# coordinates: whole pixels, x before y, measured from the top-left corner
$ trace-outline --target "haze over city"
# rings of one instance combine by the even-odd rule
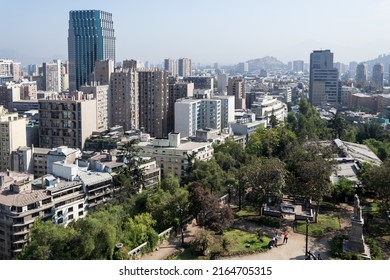
[[[50,1],[44,0],[19,2],[9,1],[2,3],[2,11],[17,11],[17,18],[14,12],[2,13],[2,22],[10,24],[11,28],[1,28],[0,33],[2,41],[0,48],[0,57],[21,61],[23,65],[56,59],[68,60],[67,45],[69,10],[98,9],[112,13],[116,40],[116,61],[132,58],[158,64],[168,57],[190,57],[195,63],[210,64],[217,62],[224,64],[233,64],[255,58],[273,56],[285,63],[299,59],[308,62],[310,52],[314,49],[331,49],[335,55],[335,61],[346,63],[353,61],[366,61],[388,52],[390,38],[386,36],[388,29],[386,24],[390,7],[388,1],[378,0],[371,1],[355,0],[338,1],[332,0],[324,2],[303,0],[299,1],[264,1],[248,0],[242,1],[222,0],[208,1],[204,0],[188,1],[169,0],[165,1],[90,1]]]

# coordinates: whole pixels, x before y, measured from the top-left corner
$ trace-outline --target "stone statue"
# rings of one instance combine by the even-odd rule
[[[362,210],[360,205],[360,201],[357,194],[355,194],[354,199],[354,219],[359,220],[359,221],[362,220]]]

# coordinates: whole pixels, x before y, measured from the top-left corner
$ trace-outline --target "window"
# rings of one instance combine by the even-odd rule
[[[57,213],[57,217],[60,217],[64,214],[62,213],[64,212],[60,211],[58,212]]]
[[[73,214],[72,214],[68,216],[68,220],[72,220],[74,218]]]
[[[39,212],[36,212],[32,214],[32,216],[33,218],[39,216]]]
[[[68,212],[73,212],[73,207],[69,207],[71,208],[68,208]]]
[[[78,207],[78,209],[82,209],[83,208],[83,204],[79,204]]]
[[[83,216],[84,212],[83,214],[83,211],[81,211],[78,213],[79,217]]]

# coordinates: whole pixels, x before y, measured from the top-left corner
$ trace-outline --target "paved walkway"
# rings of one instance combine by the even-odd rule
[[[277,260],[304,259],[306,242],[305,235],[295,233],[291,227],[288,227],[289,235],[288,244],[282,244],[282,238],[279,239],[279,245],[265,252],[256,254],[225,258],[223,259],[248,260]],[[139,259],[143,260],[161,260],[166,259],[180,248],[181,240],[181,235],[179,235],[163,242],[159,249],[151,253],[144,255]],[[312,253],[316,255],[320,253],[323,259],[327,259],[329,257],[330,247],[330,238],[324,237],[320,239],[309,237],[308,248]],[[200,228],[194,222],[189,225],[184,233],[186,243],[191,241],[194,237],[196,233]],[[247,222],[245,223],[235,223],[235,227],[241,228],[245,228],[245,230],[257,232],[258,224]],[[272,235],[270,231],[268,235]],[[264,229],[267,233],[267,228]]]

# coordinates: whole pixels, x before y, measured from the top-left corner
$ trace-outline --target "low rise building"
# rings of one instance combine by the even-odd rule
[[[180,133],[170,133],[167,139],[161,139],[157,138],[144,142],[141,141],[138,145],[140,149],[140,155],[143,156],[155,158],[158,166],[160,167],[162,176],[164,176],[170,173],[174,174],[177,178],[184,178],[188,169],[189,165],[193,164],[195,158],[201,160],[209,160],[212,158],[214,150],[211,142],[196,142],[180,139]]]

